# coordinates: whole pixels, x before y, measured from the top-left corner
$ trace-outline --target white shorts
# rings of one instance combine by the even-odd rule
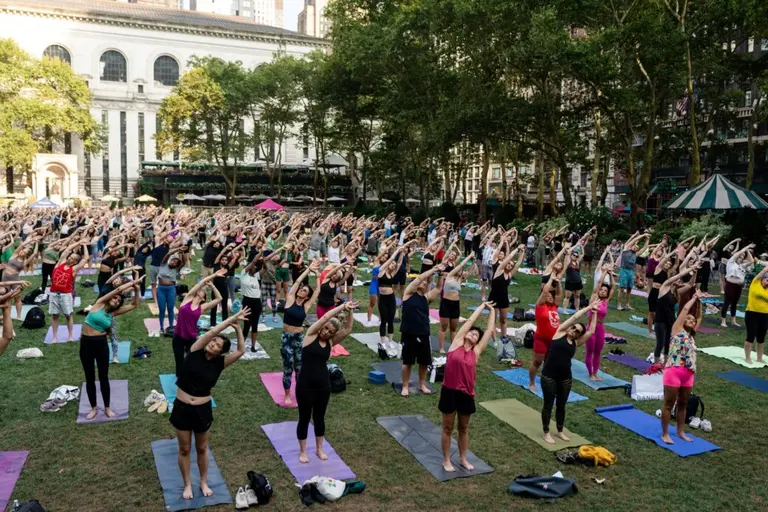
[[[71,293],[55,292],[51,292],[48,294],[49,302],[48,301],[49,309],[49,315],[60,315],[71,316],[73,312],[73,299]]]

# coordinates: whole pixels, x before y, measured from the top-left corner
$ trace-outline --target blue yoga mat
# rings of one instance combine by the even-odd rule
[[[200,488],[200,477],[197,462],[197,454],[195,449],[191,450],[190,476],[194,498],[190,500],[183,499],[182,495],[184,486],[182,476],[178,466],[178,442],[175,438],[151,442],[151,446],[160,483],[162,490],[167,512],[174,512],[184,510],[193,510],[223,504],[231,504],[232,500],[228,487],[209,449],[207,453],[209,462],[208,477],[208,485],[213,492],[212,496],[204,497]]]
[[[131,341],[123,341],[118,343],[118,363],[123,364],[130,362],[131,350]]]
[[[737,370],[732,370],[725,372],[719,372],[715,374],[722,378],[748,387],[763,392],[768,393],[768,380],[762,379],[745,372]]]
[[[598,390],[602,389],[621,388],[632,385],[628,382],[614,377],[599,370],[597,375],[602,378],[602,381],[593,381],[589,379],[589,374],[586,365],[581,361],[572,358],[571,370],[573,379],[578,380],[593,389]]]
[[[631,404],[620,405],[597,408],[595,412],[601,416],[645,438],[654,442],[659,446],[675,453],[681,457],[685,457],[722,449],[722,448],[707,441],[687,433],[693,442],[687,442],[676,437],[675,424],[670,424],[670,434],[675,444],[670,445],[661,440],[661,419],[634,408]]]
[[[172,374],[160,374],[160,381],[163,394],[165,395],[168,403],[168,413],[172,412],[177,390],[176,381],[176,376]],[[215,401],[212,397],[211,402],[212,407],[216,407]]]
[[[276,316],[274,321],[271,314],[266,314],[265,318],[263,323],[269,327],[282,329],[283,325],[283,320],[281,316]]]
[[[625,322],[617,322],[613,323],[609,323],[605,324],[606,328],[610,328],[620,330],[632,334],[647,338],[650,338],[647,327],[642,327]]]
[[[576,313],[576,311],[577,310],[560,307],[558,309],[558,313],[572,315]],[[527,305],[531,308],[535,308],[537,306],[534,304],[529,304]]]
[[[541,399],[543,399],[542,389],[539,375],[537,375],[535,380],[537,388],[536,392],[532,392],[529,388],[529,378],[528,369],[524,368],[514,368],[516,369],[500,370],[494,371],[493,373],[510,383],[521,387],[527,391],[530,392]],[[571,391],[568,398],[568,403],[583,401],[588,400],[588,398],[573,391]]]
[[[477,306],[471,306],[466,308],[471,311],[475,311],[477,308]],[[506,318],[509,319],[513,319],[513,314],[508,312]],[[484,315],[488,315],[488,311],[486,310],[485,310],[481,313]]]

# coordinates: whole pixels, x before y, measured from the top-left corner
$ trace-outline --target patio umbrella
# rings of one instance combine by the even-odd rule
[[[202,197],[198,196],[194,194],[184,194],[182,198],[181,197],[181,201],[203,201],[206,200]]]
[[[115,197],[110,195],[105,195],[107,196],[103,196],[101,199],[102,202],[115,202],[119,201],[119,199]]]
[[[304,195],[299,195],[301,196],[296,196],[294,199],[298,201],[312,201],[313,199],[312,197]]]
[[[30,208],[58,208],[58,205],[49,199],[47,198],[43,198],[38,201],[30,205]]]
[[[283,206],[277,203],[271,199],[268,199],[254,206],[255,209],[268,210],[283,210],[284,208]]]
[[[768,209],[768,204],[756,193],[736,185],[719,174],[715,174],[703,183],[687,191],[683,192],[666,204],[663,208],[670,209],[679,209],[699,211],[708,210],[730,210],[752,208],[763,210]]]
[[[283,199],[284,202],[291,203],[302,202],[297,199],[292,197],[288,197],[288,198]]]
[[[328,203],[329,202],[345,202],[348,200],[346,199],[341,197],[335,196],[334,196],[327,198]]]
[[[157,199],[151,196],[147,195],[143,195],[136,198],[135,201],[140,202],[155,202],[158,200]]]
[[[258,195],[251,196],[250,199],[257,201],[263,201],[270,198],[269,197],[263,194],[256,194]]]
[[[421,202],[417,199],[413,198],[407,198],[405,201],[406,204],[418,204]]]
[[[202,197],[202,199],[206,200],[219,201],[224,201],[226,200],[226,196],[217,194],[212,194],[214,195],[207,195]]]

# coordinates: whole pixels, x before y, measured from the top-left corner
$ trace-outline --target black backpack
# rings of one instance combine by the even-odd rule
[[[270,500],[273,494],[273,490],[269,481],[265,475],[256,473],[250,470],[247,475],[251,489],[255,492],[257,499],[259,505],[267,504]]]
[[[513,316],[513,320],[516,321],[520,322],[525,320],[525,309],[521,308],[515,308],[514,311]]]
[[[43,294],[43,292],[39,287],[27,293],[22,299],[22,303],[28,305],[35,305],[35,299],[39,296]]]
[[[23,322],[22,327],[30,329],[35,329],[42,328],[46,326],[45,317],[43,310],[39,307],[35,306],[29,310]]]
[[[38,501],[33,499],[21,505],[17,508],[12,510],[12,512],[46,512],[44,508],[43,508]]]
[[[534,344],[534,331],[530,330],[529,330],[525,332],[524,343],[524,347],[528,349],[532,349]]]
[[[685,420],[686,424],[690,423],[691,419],[694,417],[704,418],[704,406],[703,402],[699,396],[693,393],[691,393],[688,400]],[[701,414],[698,414],[699,406],[701,409]]]
[[[336,393],[342,392],[346,390],[347,383],[344,377],[343,371],[336,365],[328,365],[329,374],[330,378],[330,386],[331,392]]]
[[[547,499],[558,498],[576,494],[577,490],[574,480],[549,476],[527,475],[529,476],[519,476],[509,485],[508,490],[511,493],[523,497],[543,499]]]

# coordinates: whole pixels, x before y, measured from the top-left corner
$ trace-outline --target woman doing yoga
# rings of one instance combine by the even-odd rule
[[[333,346],[339,343],[352,331],[353,319],[352,313],[358,304],[350,301],[329,311],[309,328],[301,344],[302,358],[302,365],[297,377],[296,394],[299,416],[297,427],[297,437],[300,449],[300,463],[309,463],[306,447],[310,420],[312,418],[315,436],[317,457],[321,460],[327,460],[328,456],[323,449],[325,430],[325,415],[330,396],[330,380],[327,364]],[[346,311],[346,320],[342,323],[337,317],[342,311]]]
[[[746,334],[746,340],[744,345],[745,355],[745,359],[748,364],[753,364],[751,355],[752,351],[753,343],[757,343],[757,363],[763,363],[764,345],[765,337],[768,330],[768,266],[765,266],[760,272],[751,282],[748,293],[748,299],[745,316]]]
[[[664,402],[661,419],[662,427],[662,440],[669,445],[674,443],[669,434],[672,408],[676,405],[677,437],[689,442],[693,441],[684,433],[684,427],[686,420],[688,401],[694,382],[696,370],[696,346],[694,336],[701,322],[701,313],[702,307],[698,308],[698,317],[693,316],[689,313],[694,304],[701,299],[702,293],[697,291],[695,296],[683,307],[680,315],[673,325],[668,357],[666,359],[663,377],[664,393]]]
[[[178,379],[183,368],[183,363],[186,356],[190,351],[192,346],[198,338],[198,321],[203,313],[217,305],[222,299],[220,292],[215,287],[211,286],[211,281],[217,277],[223,277],[227,269],[219,269],[217,273],[206,276],[186,294],[179,308],[177,322],[172,341],[172,346],[175,363],[175,373]],[[213,291],[214,300],[206,302],[206,291],[209,287]]]
[[[438,335],[439,345],[441,354],[445,353],[445,344],[446,330],[448,330],[450,339],[454,340],[454,335],[457,329],[460,316],[460,293],[462,284],[469,273],[464,269],[466,264],[474,258],[474,254],[470,252],[470,254],[458,265],[445,276],[440,303],[439,314],[440,325]]]
[[[659,257],[654,267],[652,278],[648,280],[653,282],[648,296],[648,302],[649,312],[648,316],[649,336],[653,336],[655,320],[659,296],[659,292],[662,285],[666,282],[669,277],[669,273],[673,267],[673,252],[664,253],[662,248],[658,248],[654,253],[654,257]]]
[[[604,321],[608,311],[608,305],[614,293],[614,287],[613,274],[608,272],[609,284],[602,283],[597,286],[590,300],[590,304],[597,304],[595,311],[590,311],[589,315],[590,321],[593,315],[597,315],[597,321],[594,333],[587,341],[585,347],[585,363],[588,370],[590,380],[599,381],[603,379],[598,376],[602,352],[605,342],[605,332]]]
[[[448,352],[438,408],[442,414],[442,426],[441,445],[443,456],[443,468],[450,473],[456,470],[451,461],[451,442],[454,424],[458,415],[458,445],[460,465],[470,472],[475,468],[467,460],[468,444],[468,426],[470,417],[475,411],[475,383],[477,362],[493,334],[495,329],[495,311],[492,302],[485,302],[478,307],[460,329],[451,344]],[[489,313],[489,321],[485,332],[474,324],[485,309]]]
[[[395,279],[398,272],[407,247],[416,242],[414,241],[397,248],[392,255],[385,263],[381,265],[378,276],[380,325],[379,332],[382,343],[392,342],[394,330],[394,321],[396,310],[396,299],[393,288]]]
[[[525,254],[525,246],[521,244],[518,248],[508,253],[506,257],[498,264],[494,271],[491,281],[491,285],[488,300],[495,304],[495,311],[498,311],[502,339],[507,335],[506,327],[507,317],[510,302],[508,288],[510,283],[523,261]],[[517,263],[513,262],[513,257],[518,256]],[[494,330],[491,335],[496,335]]]
[[[659,289],[654,322],[654,330],[656,341],[654,352],[654,362],[658,364],[661,360],[661,353],[666,358],[669,351],[670,338],[673,325],[675,321],[675,308],[678,298],[678,289],[680,285],[679,281],[685,277],[692,275],[692,269],[682,269],[680,273],[666,280]]]
[[[731,323],[733,327],[741,327],[736,321],[736,312],[738,303],[741,297],[746,276],[746,268],[753,259],[750,252],[755,246],[753,243],[735,252],[727,262],[726,269],[724,300],[721,310],[721,327],[726,328],[726,317],[728,309],[730,309]]]
[[[17,281],[15,282],[4,282],[0,288],[0,309],[2,309],[2,332],[0,335],[0,355],[1,357],[15,336],[11,316],[11,302],[16,296],[20,295],[23,290],[30,286],[30,283],[26,281]]]
[[[577,312],[559,326],[553,336],[553,340],[548,350],[542,371],[541,382],[544,402],[541,415],[543,432],[543,438],[546,442],[554,445],[555,441],[550,434],[550,427],[552,407],[556,405],[555,419],[558,437],[566,442],[570,440],[564,433],[564,426],[566,405],[571,389],[572,380],[571,363],[577,347],[585,344],[595,331],[598,315],[598,303],[594,303],[589,306]],[[592,316],[588,327],[576,321],[587,312],[591,310]]]
[[[535,378],[539,368],[543,362],[560,324],[558,309],[562,294],[561,286],[559,286],[559,275],[553,270],[538,299],[535,306],[535,313],[536,329],[534,333],[534,340],[533,355],[529,369],[529,387],[532,391],[536,390]]]
[[[247,308],[243,308],[239,313],[225,320],[200,337],[192,346],[189,354],[184,361],[181,373],[177,380],[177,394],[173,406],[170,422],[176,430],[179,450],[178,463],[184,483],[183,499],[193,499],[193,493],[190,475],[192,433],[195,433],[195,445],[200,476],[200,485],[203,496],[210,496],[214,493],[209,487],[207,482],[209,461],[207,452],[210,430],[213,420],[211,400],[211,390],[217,382],[223,370],[239,359],[245,353],[245,344],[239,322],[248,316],[249,312]],[[237,337],[237,349],[230,353],[231,341],[219,334],[230,325],[235,329]]]
[[[258,331],[258,326],[263,307],[261,298],[260,275],[260,270],[262,267],[263,258],[259,255],[251,260],[249,264],[244,268],[240,279],[241,291],[243,298],[242,305],[250,309],[250,315],[245,320],[243,328],[244,337],[247,338],[250,331],[251,343],[251,352],[257,352],[256,348]],[[298,276],[294,281],[298,280]]]

